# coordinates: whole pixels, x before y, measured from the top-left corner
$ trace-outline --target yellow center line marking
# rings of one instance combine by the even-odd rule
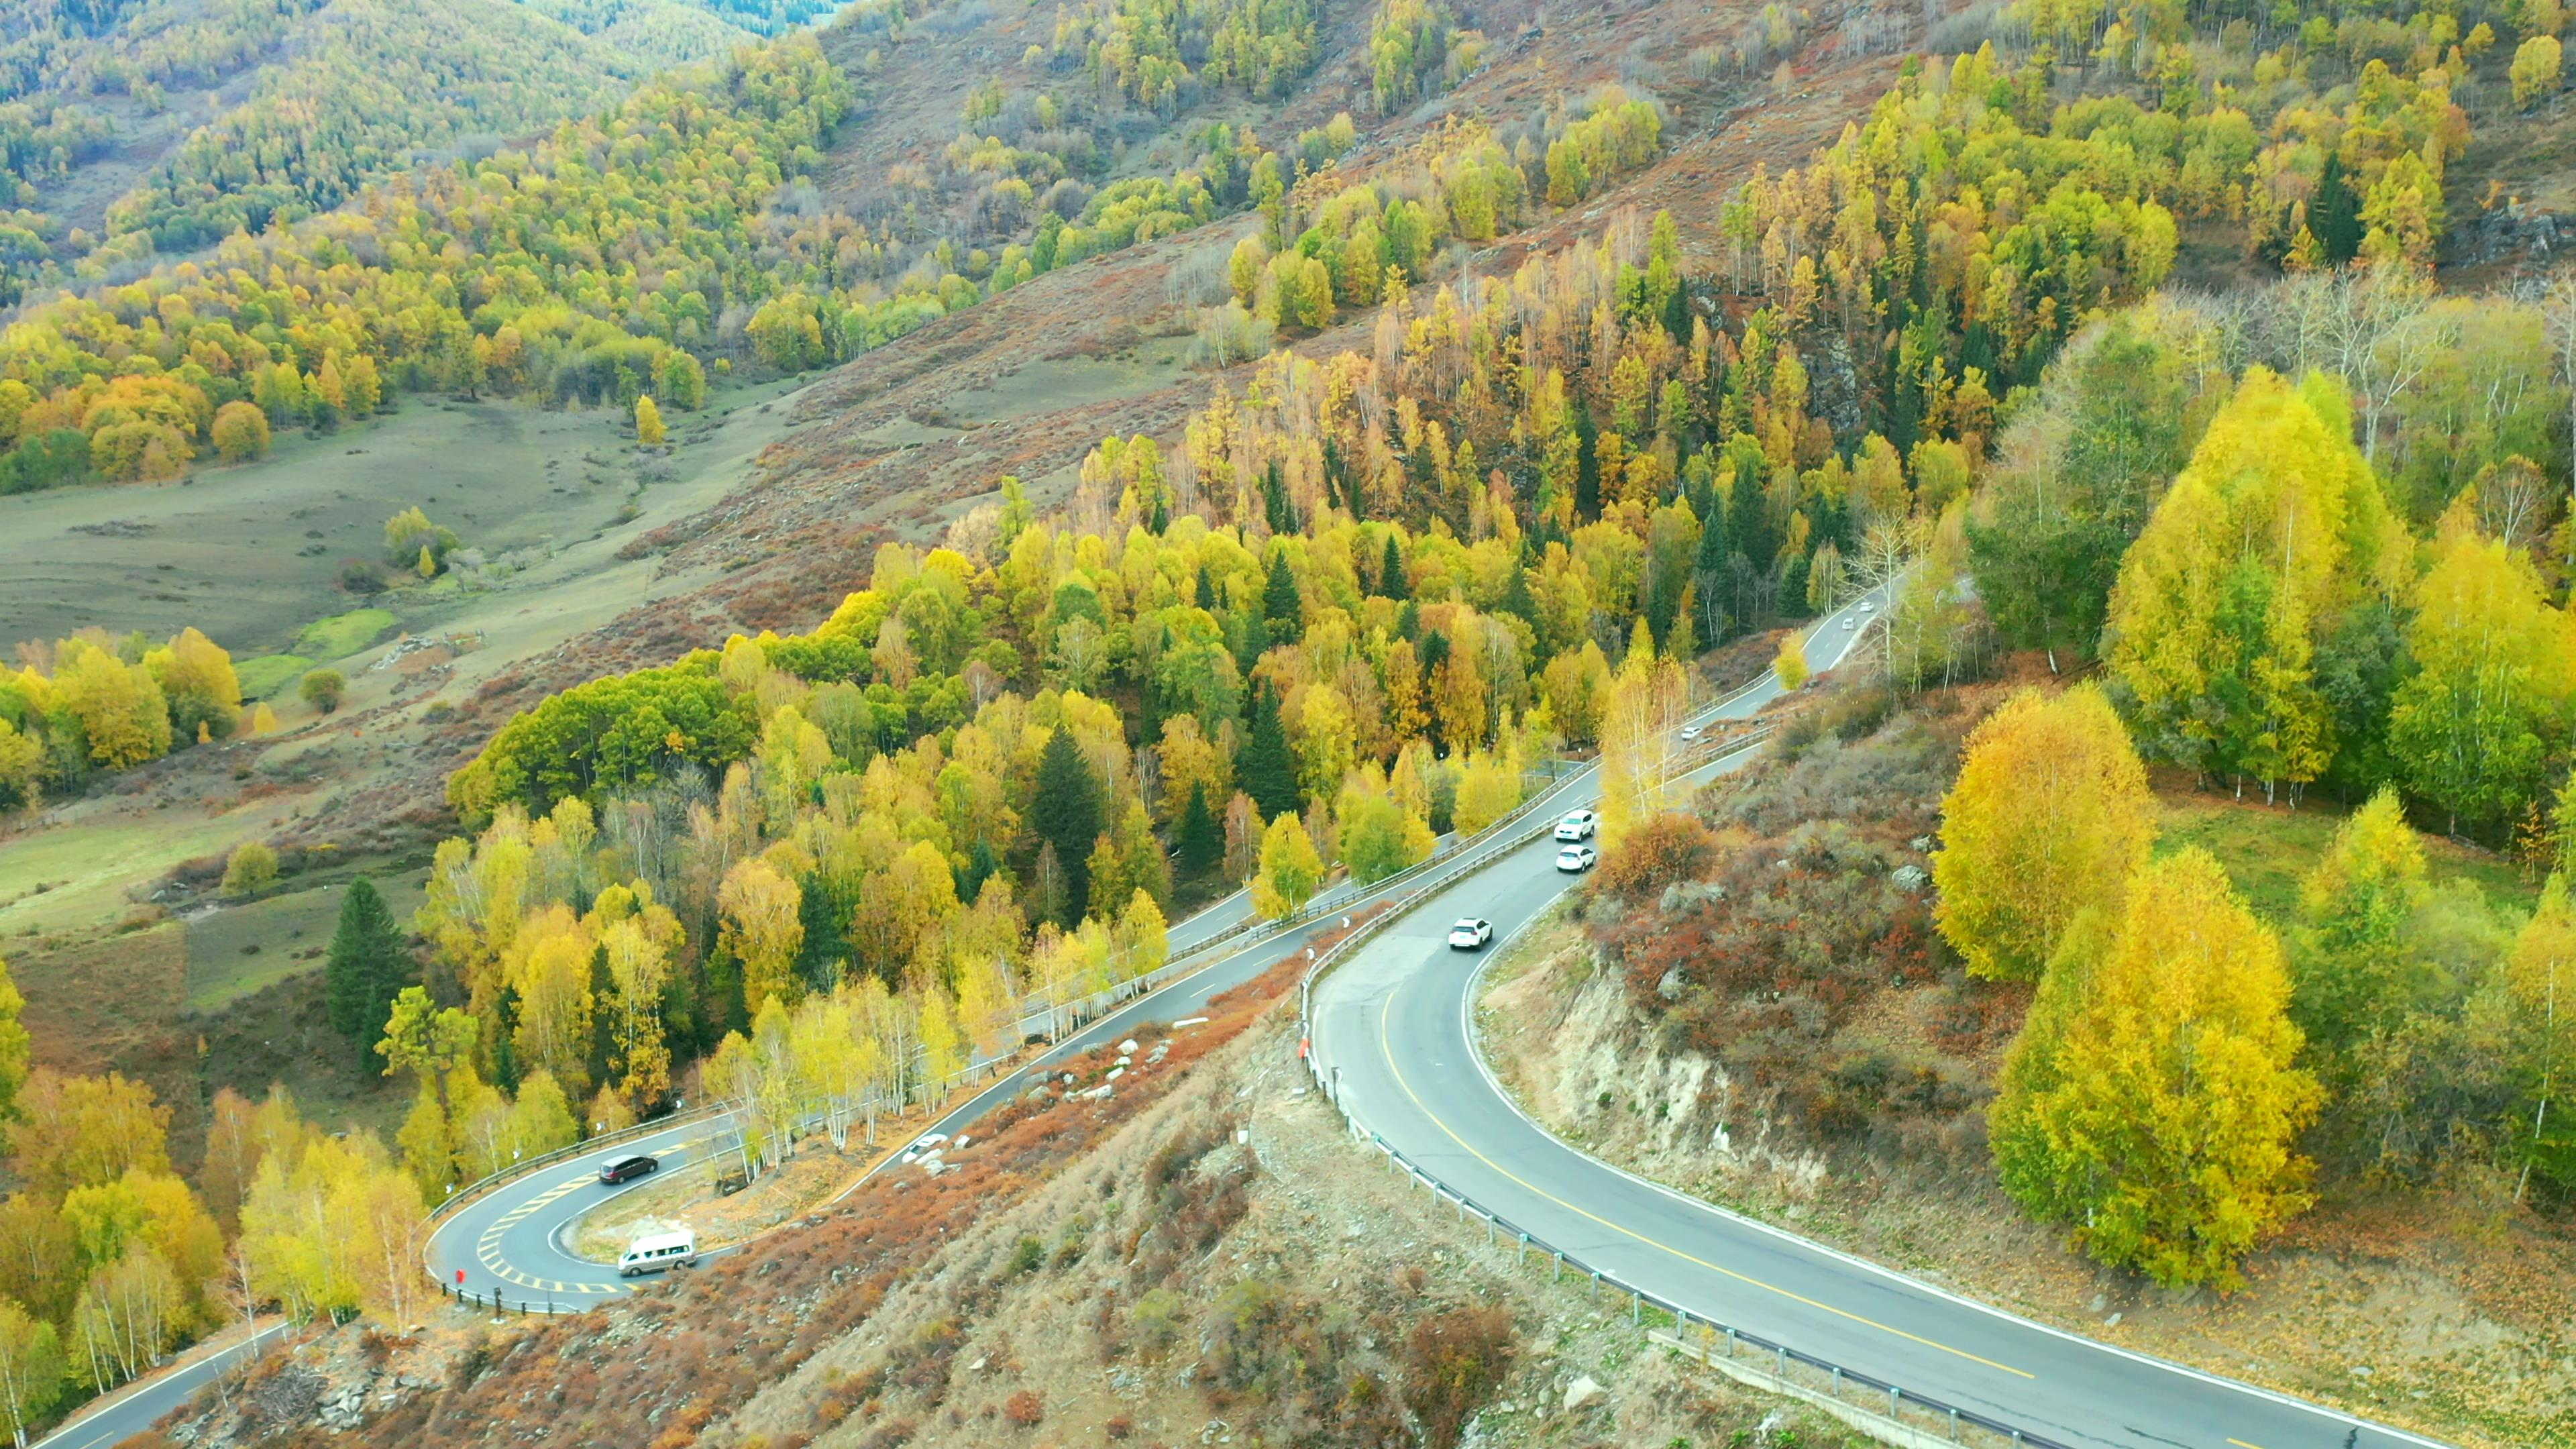
[[[2230,1437],[2225,1441],[2230,1445],[2237,1446],[2237,1449],[2261,1449],[2261,1446],[2254,1445],[2240,1439]]]
[[[1391,1048],[1389,1024],[1394,996],[1391,991],[1381,1011],[1381,1050],[1396,1081],[1416,1108],[1463,1150],[1492,1171],[1525,1190],[1627,1238],[1726,1277],[1857,1324],[2027,1379],[2036,1379],[2036,1375],[1792,1292],[1665,1244],[1598,1215],[1535,1186],[1486,1157],[1427,1107],[1402,1074]]]
[[[479,1235],[475,1247],[477,1260],[496,1278],[526,1288],[552,1292],[618,1294],[630,1291],[621,1284],[568,1284],[534,1277],[510,1265],[499,1251],[500,1239],[530,1216],[597,1180],[592,1174],[563,1181],[518,1204],[499,1216]],[[716,1134],[707,1133],[685,1139],[650,1154],[658,1158],[691,1149],[711,1140]]]

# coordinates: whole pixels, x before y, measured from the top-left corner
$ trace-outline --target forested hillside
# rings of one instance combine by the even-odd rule
[[[489,152],[610,106],[649,74],[830,16],[823,0],[477,0],[423,7],[364,0],[228,0],[211,6],[158,0],[90,4],[13,0],[0,11],[0,303],[132,272],[156,255],[197,253],[241,229],[254,233],[338,206],[366,183],[426,163]]]
[[[2550,0],[2435,8],[2016,5],[1898,32],[1880,15],[1658,7],[1568,16],[1390,0],[1088,0],[1053,13],[889,1],[638,84],[580,58],[679,22],[620,5],[525,6],[468,45],[422,51],[411,20],[344,1],[201,33],[155,10],[44,9],[12,54],[34,92],[141,97],[148,39],[231,76],[307,22],[343,36],[303,70],[276,70],[105,213],[176,251],[27,302],[0,341],[0,492],[195,480],[210,492],[289,431],[355,433],[400,398],[607,410],[646,459],[745,384],[829,373],[788,405],[800,426],[722,506],[626,546],[695,590],[445,697],[433,689],[306,725],[453,750],[410,933],[354,893],[320,971],[332,1055],[403,1094],[399,1132],[325,1139],[291,1107],[207,1093],[207,1165],[182,1182],[149,1091],[116,1076],[20,1070],[0,1032],[0,1098],[21,1104],[8,1230],[41,1250],[0,1256],[0,1351],[96,1392],[218,1319],[205,1283],[228,1242],[254,1244],[238,1299],[403,1319],[399,1275],[316,1267],[296,1215],[346,1214],[395,1258],[450,1187],[689,1097],[746,1101],[754,1164],[784,1152],[792,1123],[926,1101],[1065,1002],[1161,965],[1172,919],[1241,885],[1263,916],[1293,917],[1337,869],[1373,881],[1508,812],[1552,757],[1598,754],[1606,857],[1580,908],[1640,1048],[1715,1062],[1726,1084],[1682,1105],[1717,1141],[1980,1180],[2114,1273],[2225,1292],[2322,1196],[2482,1191],[2517,1231],[2561,1235],[2576,1183],[2561,990],[2576,990],[2576,282],[2536,249],[2445,271],[2467,232],[2522,218],[2510,157],[2556,144],[2561,10]],[[267,749],[226,652],[197,633],[46,641],[0,677],[0,807],[25,813]],[[1779,766],[1702,801],[1667,794],[1659,764],[1717,645],[1804,684],[1806,621],[1874,588],[1886,599],[1864,654],[1789,708]],[[2159,812],[2223,798],[2256,848],[2344,810],[2282,901]],[[437,580],[459,541],[417,510],[387,525],[393,559]],[[2512,1443],[2543,1418],[2442,1403],[2438,1430]],[[301,861],[341,847],[348,796],[280,842]],[[275,884],[281,854],[258,840],[231,853],[242,899]],[[401,121],[371,90],[457,97],[458,109]],[[802,12],[708,7],[715,21],[771,30]]]

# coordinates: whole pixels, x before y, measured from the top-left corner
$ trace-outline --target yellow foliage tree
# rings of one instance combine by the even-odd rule
[[[2570,1133],[2557,1100],[2576,1068],[2576,907],[2566,875],[2554,873],[2546,884],[2537,910],[2518,936],[2505,973],[2509,989],[2527,1017],[2535,1057],[2529,1073],[2535,1088],[2533,1117],[2517,1197],[2522,1197],[2535,1166],[2545,1169],[2563,1185],[2576,1181],[2576,1133]]]
[[[634,419],[637,439],[640,444],[650,447],[660,446],[666,440],[667,432],[658,406],[651,394],[644,394],[637,397]]]
[[[174,738],[165,697],[149,669],[129,663],[86,639],[67,640],[58,657],[53,683],[55,701],[80,723],[91,763],[112,770],[128,769],[166,755]]]
[[[2066,936],[2005,1068],[1991,1116],[1993,1152],[2004,1188],[2037,1217],[2070,1225],[2075,1242],[2099,1261],[2139,1271],[2168,1286],[2241,1287],[2240,1257],[2312,1201],[2305,1189],[2312,1165],[2295,1152],[2295,1140],[2318,1113],[2323,1095],[2311,1075],[2292,1065],[2303,1039],[2287,1015],[2289,981],[2279,941],[2245,906],[2212,856],[2194,847],[2145,867],[2118,912],[2095,911]]]
[[[740,963],[746,1012],[755,1016],[771,999],[793,994],[792,968],[803,939],[799,888],[760,857],[740,861],[726,874],[719,888],[720,926],[719,945]]]
[[[1601,834],[1606,847],[1631,823],[1651,816],[1665,809],[1671,760],[1677,749],[1677,732],[1688,708],[1687,681],[1679,664],[1657,658],[1640,618],[1638,635],[1614,680],[1603,711],[1600,748]]]
[[[1297,814],[1284,810],[1274,819],[1262,838],[1259,869],[1252,882],[1252,901],[1256,914],[1266,920],[1287,920],[1295,915],[1313,894],[1323,875],[1323,864],[1313,842]]]
[[[2256,366],[2218,415],[2125,558],[2108,607],[2105,661],[2135,699],[2141,740],[2148,752],[2200,770],[2251,776],[2270,790],[2315,779],[2333,754],[2328,711],[2312,677],[2315,640],[2368,591],[2394,598],[2409,567],[2403,526],[2390,514],[2376,477],[2353,442],[2349,403],[2334,380],[2313,376],[2297,387]]]
[[[186,627],[163,647],[147,652],[143,663],[161,689],[175,736],[186,738],[228,738],[233,732],[240,714],[240,692],[237,674],[227,652],[193,627]]]
[[[1939,893],[1935,922],[1975,975],[2028,980],[2039,975],[2079,910],[2117,900],[2130,876],[2145,862],[2155,834],[2155,809],[2142,766],[2120,721],[2099,688],[2087,682],[2053,697],[2029,689],[2018,693],[1978,726],[1969,739],[1959,776],[1943,805],[1942,845],[1931,862]]]
[[[1794,630],[1785,635],[1774,661],[1773,668],[1784,690],[1793,693],[1801,691],[1812,676],[1806,653],[1804,635]]]

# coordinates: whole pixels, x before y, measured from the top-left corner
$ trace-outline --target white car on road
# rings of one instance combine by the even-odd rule
[[[1492,927],[1489,921],[1477,918],[1466,918],[1458,921],[1449,932],[1449,945],[1454,949],[1476,950],[1488,944],[1492,937]]]
[[[1683,726],[1679,733],[1679,739],[1685,743],[1691,743],[1700,739],[1705,732],[1705,726],[1695,724]]]
[[[1561,818],[1554,827],[1554,839],[1565,842],[1579,842],[1592,836],[1597,828],[1597,818],[1594,812],[1587,810],[1577,810]]]
[[[1556,868],[1561,872],[1575,873],[1589,870],[1597,861],[1597,852],[1592,846],[1584,844],[1572,844],[1560,848],[1556,861]]]

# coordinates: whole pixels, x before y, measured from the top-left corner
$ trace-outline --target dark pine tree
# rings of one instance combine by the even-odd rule
[[[1391,530],[1387,538],[1381,566],[1378,593],[1385,597],[1397,601],[1407,600],[1410,596],[1403,555],[1395,535]]]
[[[1266,524],[1273,535],[1289,534],[1297,531],[1297,519],[1285,487],[1284,474],[1278,461],[1274,459],[1265,468],[1262,489]]]
[[[1263,597],[1263,612],[1268,624],[1272,642],[1293,642],[1301,636],[1303,627],[1302,603],[1293,574],[1283,552],[1273,551]]]
[[[1587,409],[1578,407],[1576,411],[1576,425],[1578,441],[1578,474],[1576,484],[1575,510],[1578,521],[1595,519],[1599,516],[1601,501],[1600,479],[1597,452],[1598,431]]]
[[[1038,769],[1030,818],[1032,827],[1043,844],[1052,844],[1065,879],[1064,908],[1057,924],[1070,928],[1084,918],[1088,903],[1088,859],[1102,827],[1100,788],[1068,730],[1059,727],[1049,738]]]
[[[1218,864],[1223,854],[1223,835],[1206,800],[1203,784],[1194,782],[1189,800],[1179,823],[1176,842],[1179,865],[1185,878],[1198,878]]]
[[[999,863],[988,841],[977,839],[966,867],[959,875],[957,884],[958,900],[970,905],[980,894],[984,883],[999,872]]]
[[[407,976],[401,932],[377,889],[368,878],[354,879],[344,895],[337,926],[326,956],[325,988],[326,1008],[332,1026],[363,1056],[382,1035],[392,1000]]]
[[[2329,264],[2339,266],[2354,259],[2367,232],[2360,214],[2360,199],[2348,183],[2337,151],[2328,150],[2315,196],[2309,210],[2310,231],[2315,235]]]
[[[1279,713],[1279,699],[1265,681],[1257,693],[1250,734],[1236,767],[1239,786],[1250,796],[1266,821],[1300,806],[1295,775]]]
[[[800,880],[799,912],[803,933],[797,960],[798,977],[812,990],[828,992],[854,954],[846,932],[858,905],[857,892],[841,882],[831,873],[818,870],[808,874]]]
[[[605,945],[594,947],[591,975],[591,986],[593,1006],[592,1039],[588,1061],[589,1079],[595,1084],[606,1085],[610,1076],[610,1065],[615,1043],[615,1014],[610,1008],[615,985]],[[587,1104],[575,1103],[575,1111],[581,1111]]]
[[[1209,571],[1203,564],[1197,572],[1195,603],[1197,607],[1212,614],[1219,612],[1219,598]]]
[[[1498,612],[1508,616],[1518,618],[1531,626],[1535,632],[1538,628],[1538,613],[1528,579],[1528,570],[1524,567],[1514,566],[1505,593],[1498,605]]]

